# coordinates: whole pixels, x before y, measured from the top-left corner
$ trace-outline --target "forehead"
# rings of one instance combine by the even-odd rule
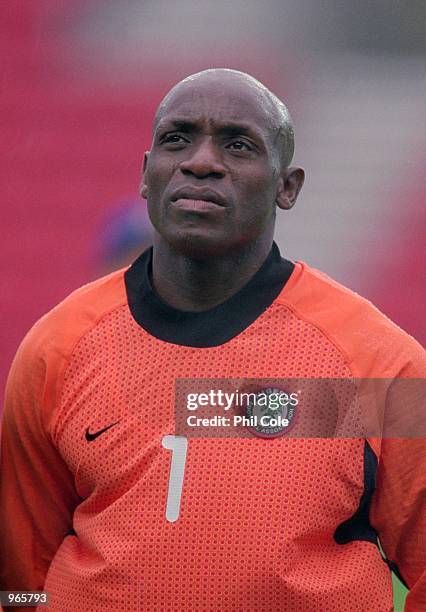
[[[216,80],[203,82],[183,83],[172,90],[160,106],[157,115],[156,126],[172,121],[176,117],[196,123],[207,123],[213,126],[223,126],[227,123],[248,124],[254,131],[270,134],[274,122],[272,107],[265,95],[254,87],[245,83],[223,83]]]

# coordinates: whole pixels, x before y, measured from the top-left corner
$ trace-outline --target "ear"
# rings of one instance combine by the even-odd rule
[[[140,186],[140,194],[142,198],[147,199],[148,195],[148,187],[145,181],[145,175],[150,151],[147,151],[144,153],[144,157],[142,165],[141,172],[142,176]]]
[[[299,193],[304,183],[305,175],[303,168],[299,167],[288,167],[283,170],[279,180],[277,194],[275,202],[279,208],[287,210],[293,207],[297,199]]]

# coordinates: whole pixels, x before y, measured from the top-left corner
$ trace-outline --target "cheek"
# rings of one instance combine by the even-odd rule
[[[145,175],[146,183],[148,187],[147,205],[149,216],[155,227],[157,221],[162,218],[162,200],[164,192],[168,185],[175,171],[175,168],[169,164],[153,163],[147,168]]]
[[[239,213],[243,217],[269,218],[275,208],[276,184],[276,179],[271,172],[266,173],[263,169],[254,169],[251,173],[244,177],[240,176],[234,176],[234,185],[237,191],[241,204]],[[250,209],[251,215],[247,214]]]
[[[149,194],[155,197],[162,193],[167,186],[170,180],[176,171],[177,165],[176,160],[174,163],[169,160],[159,160],[154,157],[150,162],[147,168],[146,176],[149,187]]]

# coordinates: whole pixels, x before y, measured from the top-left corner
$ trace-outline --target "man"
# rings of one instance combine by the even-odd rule
[[[2,590],[47,590],[52,610],[198,610],[387,611],[393,609],[390,565],[399,571],[410,589],[406,610],[426,610],[425,483],[426,450],[422,440],[291,437],[282,426],[277,435],[254,428],[242,437],[176,437],[175,382],[182,379],[328,379],[422,377],[425,372],[425,356],[420,346],[363,299],[304,264],[283,260],[273,239],[276,210],[292,208],[304,181],[303,169],[290,166],[294,147],[293,128],[286,106],[256,80],[244,73],[225,69],[200,72],[177,84],[161,103],[155,119],[152,149],[145,156],[141,195],[146,198],[155,233],[154,245],[131,266],[78,290],[36,324],[22,344],[9,375],[4,419],[1,516]],[[310,406],[301,402],[300,420]],[[382,558],[376,534],[388,560]]]

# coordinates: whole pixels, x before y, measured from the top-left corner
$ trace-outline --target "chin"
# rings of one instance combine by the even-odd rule
[[[205,259],[214,256],[219,256],[224,255],[227,251],[232,250],[236,246],[234,242],[222,236],[207,235],[194,232],[184,232],[180,233],[176,233],[171,236],[163,236],[174,250],[183,255],[196,259]]]

